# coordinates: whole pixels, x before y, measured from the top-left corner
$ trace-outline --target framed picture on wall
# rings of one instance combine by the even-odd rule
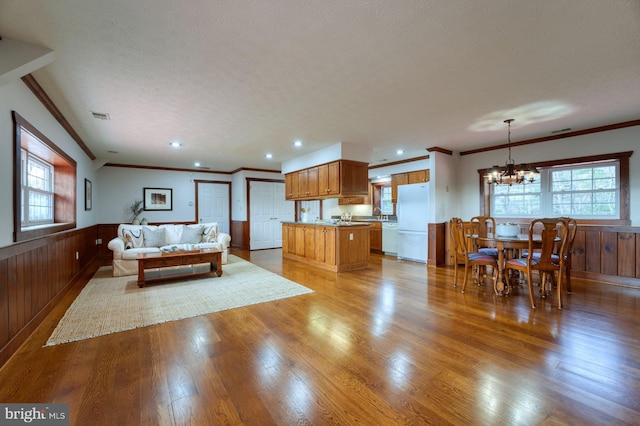
[[[89,180],[85,178],[85,211],[89,211],[92,210],[92,182]]]
[[[168,211],[172,210],[172,189],[168,188],[143,188],[143,192],[144,208],[145,211]]]

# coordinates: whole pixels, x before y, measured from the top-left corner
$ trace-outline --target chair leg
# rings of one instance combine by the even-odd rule
[[[454,262],[454,279],[453,286],[454,288],[457,287],[457,278],[459,266],[457,262],[458,261]]]
[[[571,284],[570,265],[565,265],[565,279],[566,283],[565,284],[567,291],[567,293],[571,294],[572,291]]]
[[[563,305],[562,300],[562,292],[563,276],[563,272],[561,267],[558,271],[557,293],[558,305],[558,309],[562,309]]]
[[[464,293],[465,291],[468,275],[468,263],[465,263],[464,275],[463,284],[462,288],[461,293]]]
[[[531,272],[527,272],[527,281],[529,293],[529,296],[532,309],[536,308],[533,292],[533,276]]]

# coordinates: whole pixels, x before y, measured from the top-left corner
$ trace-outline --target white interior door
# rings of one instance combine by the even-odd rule
[[[229,185],[225,184],[204,182],[197,182],[198,206],[198,222],[202,223],[217,222],[219,226],[220,231],[230,234],[230,200]]]
[[[292,221],[295,219],[294,202],[285,200],[285,190],[284,183],[276,182],[265,182],[255,181],[250,184],[250,250],[277,248],[282,247],[282,221]]]

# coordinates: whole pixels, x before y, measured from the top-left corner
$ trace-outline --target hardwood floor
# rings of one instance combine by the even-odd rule
[[[640,290],[573,279],[573,294],[566,296],[564,310],[554,308],[555,297],[538,301],[538,309],[531,310],[525,285],[508,298],[493,296],[491,286],[467,286],[466,295],[452,287],[453,268],[433,268],[372,254],[369,269],[336,274],[282,258],[280,249],[249,252],[232,249],[232,253],[313,289],[314,293],[51,347],[42,347],[81,287],[76,286],[0,372],[0,402],[69,402],[71,425],[348,424],[380,425],[385,424],[568,424],[573,425],[640,424]]]

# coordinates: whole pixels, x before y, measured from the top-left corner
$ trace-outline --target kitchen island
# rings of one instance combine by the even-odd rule
[[[295,260],[325,269],[337,272],[348,271],[368,267],[370,248],[369,223],[334,223],[322,221],[315,222],[282,222],[282,247],[283,257]]]

